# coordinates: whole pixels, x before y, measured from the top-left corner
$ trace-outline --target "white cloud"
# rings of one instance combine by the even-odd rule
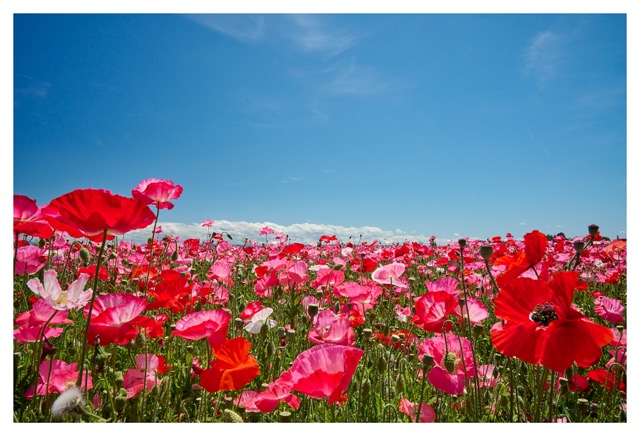
[[[525,73],[528,77],[532,77],[538,85],[542,86],[553,79],[558,75],[561,64],[565,56],[563,48],[564,42],[563,36],[552,31],[544,31],[537,34],[526,49],[525,56]]]
[[[245,238],[260,242],[264,242],[264,236],[257,235],[262,227],[267,226],[278,232],[282,232],[289,236],[289,242],[299,242],[307,244],[316,244],[322,235],[335,235],[343,242],[358,242],[362,236],[362,241],[371,242],[376,239],[381,243],[402,243],[408,240],[428,243],[428,237],[424,235],[410,234],[399,229],[391,231],[372,226],[354,227],[345,227],[337,225],[308,223],[296,224],[285,226],[269,222],[255,222],[215,220],[214,226],[208,231],[217,233],[228,232],[233,238],[233,242],[242,244]],[[204,239],[207,235],[207,228],[201,226],[201,222],[189,224],[183,223],[159,222],[164,234],[179,236],[181,240],[192,238]],[[130,232],[125,235],[125,240],[143,241],[151,236],[152,225],[147,228]],[[269,240],[273,240],[273,236],[269,236]]]
[[[254,43],[259,41],[263,38],[266,28],[265,22],[263,16],[239,14],[194,14],[190,15],[186,15],[186,17],[203,26],[215,31],[226,35],[245,43]]]
[[[295,26],[289,36],[297,47],[303,51],[308,52],[316,52],[323,53],[330,56],[335,56],[347,50],[355,45],[360,37],[354,33],[339,29],[332,29],[328,27],[318,15],[291,15],[289,17]]]

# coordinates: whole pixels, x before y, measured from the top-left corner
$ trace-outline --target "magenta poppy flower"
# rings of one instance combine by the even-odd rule
[[[339,297],[341,296],[349,299],[353,303],[357,303],[364,306],[365,310],[371,308],[375,305],[378,298],[383,292],[381,287],[373,284],[363,285],[353,282],[345,282],[333,289],[334,295]]]
[[[481,324],[483,320],[489,317],[489,313],[485,305],[479,300],[469,297],[467,299],[467,304],[460,306],[459,304],[453,313],[460,319],[461,323],[464,318],[469,318],[471,325]],[[467,312],[467,305],[468,307],[468,315]]]
[[[255,406],[260,412],[267,413],[274,411],[280,402],[282,402],[289,405],[292,409],[297,410],[300,404],[300,399],[294,394],[290,392],[290,387],[281,383],[273,382],[268,384],[268,389],[257,394],[253,399]]]
[[[145,228],[154,222],[155,214],[141,201],[131,198],[124,197],[103,189],[78,189],[52,200],[50,204],[42,209],[42,213],[45,218],[54,229],[64,231],[76,238],[86,237],[94,241],[101,242],[105,229],[107,232],[107,239],[112,239],[114,235],[119,236],[132,230]]]
[[[216,349],[225,341],[228,331],[228,325],[231,319],[231,314],[222,310],[208,310],[204,311],[200,311],[188,314],[177,321],[175,329],[171,334],[189,340],[198,340],[206,337],[212,348]]]
[[[456,289],[459,282],[457,279],[449,277],[443,277],[432,282],[428,280],[424,282],[430,292],[435,292],[442,291],[447,292],[454,295],[458,295],[461,291]]]
[[[330,310],[326,309],[319,312],[314,319],[314,327],[309,331],[308,336],[309,341],[316,344],[329,343],[352,346],[355,344],[355,334],[353,330],[350,326],[350,322],[348,318],[340,317],[336,315]]]
[[[344,282],[345,277],[343,272],[339,270],[335,270],[330,268],[324,268],[317,271],[316,278],[311,284],[311,286],[318,290],[322,290],[323,291],[328,288],[332,288],[339,285]]]
[[[97,337],[99,337],[100,344],[103,345],[114,343],[123,345],[131,342],[139,334],[139,326],[147,326],[150,318],[145,316],[140,316],[141,312],[147,308],[147,301],[129,294],[107,294],[95,298],[91,321],[90,322],[88,336],[88,344],[94,345]],[[84,316],[88,318],[89,308],[89,304],[84,308]]]
[[[458,302],[458,298],[448,292],[442,291],[436,292],[428,292],[421,296],[415,299],[415,314],[410,321],[423,330],[437,333],[442,332],[443,326],[448,316],[454,312],[459,307]],[[447,331],[451,330],[451,325],[447,323],[446,327]]]
[[[159,209],[166,209],[170,210],[175,206],[168,200],[174,200],[179,198],[183,191],[183,189],[180,185],[176,185],[173,180],[166,180],[151,178],[141,181],[132,191],[132,195],[134,199],[137,199],[148,205],[152,204],[156,205]]]
[[[458,337],[452,333],[446,334],[446,345],[444,336],[438,333],[432,338],[428,338],[419,346],[419,358],[426,354],[434,356],[434,367],[429,370],[427,378],[432,385],[437,389],[448,394],[457,395],[462,395],[464,392],[466,380],[474,376],[473,356],[470,341],[464,337]],[[462,348],[459,346],[462,342]]]
[[[277,383],[281,383],[293,390],[297,391],[313,398],[328,398],[330,404],[338,402],[347,389],[358,364],[364,353],[361,349],[348,346],[329,344],[321,344],[308,349],[297,356],[290,369],[282,373]]]
[[[404,272],[406,268],[406,265],[399,263],[392,263],[377,268],[372,274],[372,279],[378,283],[385,285],[391,285],[403,288],[409,287],[406,282],[401,276]]]
[[[48,239],[53,235],[53,230],[49,224],[42,218],[41,209],[36,205],[36,201],[26,196],[14,194],[14,231],[32,236]]]
[[[21,343],[28,342],[35,342],[43,338],[52,338],[60,336],[63,332],[63,328],[58,328],[50,327],[51,325],[68,324],[74,323],[72,320],[67,318],[68,310],[58,311],[53,308],[43,299],[38,299],[34,304],[32,310],[19,314],[14,323],[20,327],[14,331],[14,338]],[[48,321],[48,325],[42,333],[42,329]]]
[[[625,309],[621,302],[616,299],[604,296],[600,296],[594,299],[594,311],[603,319],[612,323],[624,323],[625,321],[622,313]]]
[[[16,274],[21,276],[34,274],[41,270],[45,265],[46,255],[46,251],[35,246],[31,245],[27,245],[18,248],[15,264],[15,268]]]
[[[151,390],[156,386],[160,386],[162,380],[158,379],[158,374],[164,373],[167,368],[164,364],[164,357],[153,354],[139,354],[135,360],[136,367],[132,369],[127,369],[123,377],[122,387],[127,391],[126,399],[134,398],[144,389]],[[145,363],[146,365],[146,373],[145,370]]]
[[[77,369],[77,363],[66,364],[66,362],[56,359],[51,360],[44,360],[40,363],[39,370],[39,378],[36,383],[36,387],[32,387],[24,394],[27,399],[33,398],[34,394],[43,396],[49,393],[63,393],[68,389],[75,386],[78,378],[79,372]],[[85,385],[85,376],[82,377],[82,388],[86,390],[93,387],[92,378],[87,369],[83,373],[87,375]]]
[[[415,413],[417,408],[415,404],[411,402],[407,399],[402,397],[398,406],[398,410],[408,416],[411,420],[412,423],[416,421]],[[436,418],[436,413],[432,406],[431,406],[426,403],[422,403],[420,409],[420,416],[418,420],[420,422],[435,422]]]
[[[273,229],[272,229],[267,226],[265,226],[259,231],[259,235],[264,235],[273,234],[275,233]]]

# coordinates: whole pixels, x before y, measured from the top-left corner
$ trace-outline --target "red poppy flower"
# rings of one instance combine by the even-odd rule
[[[132,230],[145,228],[154,222],[155,216],[149,207],[140,201],[115,194],[103,189],[78,189],[52,200],[50,204],[42,209],[42,214],[54,229],[65,231],[75,238],[86,237],[94,241],[102,242],[102,235],[106,229],[108,239],[113,239],[114,235],[121,235]]]
[[[543,281],[526,278],[517,278],[503,283],[495,301],[495,315],[506,322],[503,326],[492,331],[491,336],[495,348],[501,353],[511,357],[517,357],[526,362],[543,365],[557,372],[562,372],[575,362],[582,367],[588,367],[601,357],[601,348],[610,342],[613,336],[609,329],[593,322],[571,305],[578,278],[577,272],[559,272],[554,275],[549,283]]]
[[[614,374],[614,372],[604,368],[597,368],[597,369],[589,371],[587,375],[588,379],[592,380],[603,385],[608,391],[614,389],[615,381],[618,381],[617,389],[621,391],[626,391],[626,387],[623,381],[619,379],[619,375]]]
[[[259,366],[255,358],[249,354],[251,343],[242,337],[238,337],[224,342],[221,345],[214,353],[216,359],[211,363],[211,367],[203,371],[200,375],[200,385],[206,390],[210,392],[217,392],[221,390],[237,390],[242,388],[252,381],[260,372]]]
[[[446,291],[439,291],[435,292],[428,292],[416,299],[415,309],[416,313],[410,321],[423,330],[437,333],[442,332],[443,326],[449,315],[453,313],[458,306],[458,298]],[[448,332],[452,329],[451,324],[447,324],[446,328]]]
[[[544,234],[536,230],[524,235],[525,251],[518,254],[515,258],[508,256],[503,256],[496,261],[494,265],[508,265],[507,271],[498,277],[498,283],[500,283],[517,277],[531,267],[535,265],[542,260],[546,252],[547,246],[547,240]]]
[[[148,309],[151,310],[163,308],[169,308],[174,314],[184,310],[185,306],[189,301],[189,297],[194,284],[188,284],[188,280],[189,276],[182,277],[179,272],[172,270],[165,270],[160,273],[161,281],[155,285],[154,289],[149,289],[149,294],[156,300],[149,304]]]

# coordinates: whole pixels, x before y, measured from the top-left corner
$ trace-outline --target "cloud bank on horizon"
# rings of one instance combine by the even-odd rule
[[[322,235],[335,235],[343,242],[351,241],[355,243],[359,241],[373,242],[375,240],[383,244],[404,243],[405,241],[428,242],[429,237],[424,235],[410,234],[399,229],[391,231],[372,226],[354,227],[346,227],[337,225],[308,223],[292,224],[287,226],[269,222],[256,222],[216,220],[211,228],[203,227],[201,223],[191,223],[159,222],[158,226],[162,228],[162,233],[177,236],[182,240],[192,238],[206,239],[208,234],[225,232],[231,235],[234,243],[243,243],[245,238],[261,243],[265,241],[265,237],[259,234],[260,230],[266,226],[277,232],[281,232],[288,236],[290,242],[298,242],[306,244],[316,244]],[[150,237],[153,225],[143,229],[137,230],[124,234],[124,239],[139,242],[144,241]],[[268,239],[273,242],[275,236],[269,234]]]

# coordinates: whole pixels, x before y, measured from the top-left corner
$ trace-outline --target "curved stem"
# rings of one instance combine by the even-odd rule
[[[84,340],[81,353],[79,374],[76,385],[81,388],[81,385],[86,354],[87,350],[89,330],[95,298],[98,292],[97,285],[98,287],[99,273],[107,237],[107,229],[105,229],[103,233],[103,238],[100,250],[98,255],[95,275],[94,278],[93,290],[90,302],[89,310],[87,316],[87,322]]]

